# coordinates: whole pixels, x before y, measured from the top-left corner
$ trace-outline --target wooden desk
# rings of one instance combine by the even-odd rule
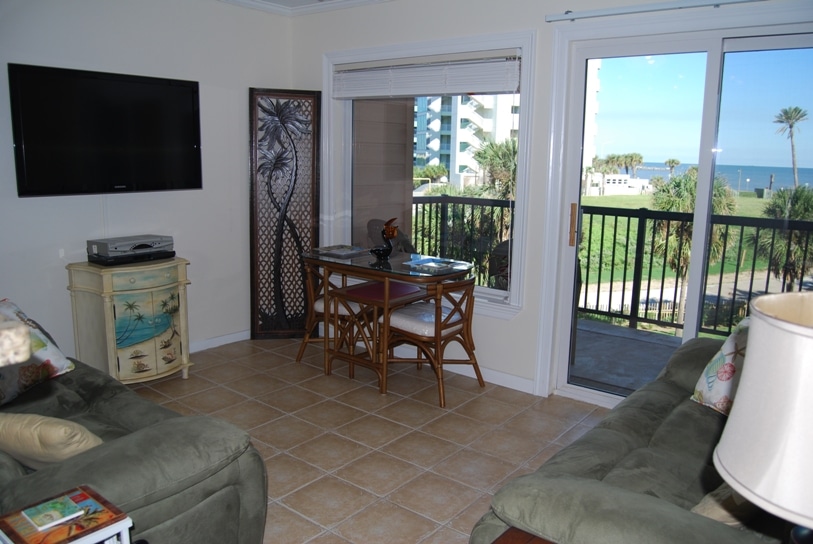
[[[324,276],[325,294],[324,307],[325,355],[324,366],[326,374],[331,374],[333,359],[348,361],[350,378],[354,377],[354,365],[358,364],[374,370],[379,378],[379,390],[383,395],[387,390],[387,376],[389,321],[392,311],[407,304],[427,298],[425,287],[430,284],[463,277],[469,274],[473,267],[471,263],[428,257],[415,254],[393,253],[387,263],[378,263],[371,254],[349,259],[341,259],[318,254],[314,252],[303,255],[306,266],[321,268]],[[358,311],[349,313],[348,324],[342,325],[339,319],[339,304],[349,308],[350,303],[357,305]],[[330,283],[330,277],[337,274],[343,276],[342,288],[333,288]],[[367,281],[358,285],[346,285],[345,276]],[[327,338],[331,323],[334,337],[331,343]],[[362,344],[363,350],[356,350],[357,344]]]
[[[545,539],[525,532],[515,527],[511,527],[492,543],[494,544],[555,544],[550,541]]]

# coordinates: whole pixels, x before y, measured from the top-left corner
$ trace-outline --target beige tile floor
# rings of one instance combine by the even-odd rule
[[[534,470],[554,453],[585,432],[606,414],[606,409],[559,397],[542,398],[489,384],[480,389],[475,379],[452,373],[445,374],[447,409],[437,407],[437,384],[430,368],[408,365],[391,367],[388,395],[379,395],[374,373],[357,367],[354,380],[347,379],[347,366],[337,365],[331,377],[323,374],[321,349],[312,343],[302,363],[294,362],[299,339],[237,342],[193,354],[189,379],[183,380],[179,375],[131,387],[140,395],[184,414],[205,413],[228,421],[249,432],[265,461],[268,474],[268,510],[264,543],[453,544],[467,542],[471,528],[487,510],[492,495],[508,479]]]

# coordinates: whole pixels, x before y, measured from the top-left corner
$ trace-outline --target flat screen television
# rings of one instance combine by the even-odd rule
[[[200,189],[202,185],[198,82],[16,64],[8,64],[12,124],[18,195],[22,197]]]

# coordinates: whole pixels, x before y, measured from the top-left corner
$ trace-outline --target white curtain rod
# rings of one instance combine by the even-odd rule
[[[654,4],[648,4],[591,10],[580,11],[576,12],[568,11],[562,14],[546,15],[545,20],[547,22],[572,21],[580,19],[620,15],[635,14],[690,8],[707,7],[718,7],[722,5],[766,1],[764,0],[678,0],[676,1]]]

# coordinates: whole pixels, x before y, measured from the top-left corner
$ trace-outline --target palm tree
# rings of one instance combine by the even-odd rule
[[[124,330],[117,334],[116,342],[119,344],[127,340],[135,331],[130,329],[143,321],[144,317],[140,312],[140,306],[136,301],[128,300],[124,302],[124,309],[127,314],[129,314],[128,320]]]
[[[516,182],[518,143],[516,139],[508,139],[500,143],[489,142],[477,150],[473,157],[488,175],[489,181],[493,186],[498,199],[514,200],[516,188]]]
[[[177,329],[175,323],[175,319],[176,315],[179,311],[179,295],[176,293],[171,293],[169,297],[160,301],[160,305],[161,311],[169,316],[170,320],[171,334],[170,339],[171,339],[180,334]]]
[[[682,163],[677,159],[675,159],[671,158],[673,159],[668,159],[665,161],[665,165],[669,168],[669,178],[673,177],[674,173],[676,167]]]
[[[436,164],[431,164],[421,168],[413,168],[413,178],[428,178],[433,183],[437,182],[441,178],[449,174],[448,170],[444,165]]]
[[[643,162],[643,156],[639,153],[628,153],[623,156],[625,170],[628,175],[631,168],[632,172],[632,178],[637,178],[637,169]]]
[[[608,169],[605,173],[609,174],[618,173],[620,168],[623,167],[624,163],[623,156],[616,154],[610,154],[605,157],[604,162],[608,168]]]
[[[787,131],[791,146],[792,164],[794,179],[794,187],[798,188],[799,186],[797,163],[794,136],[794,132],[799,129],[795,126],[801,122],[807,120],[807,111],[797,106],[793,106],[786,108],[781,108],[780,113],[775,116],[774,123],[783,125],[777,131],[778,134],[783,134]]]
[[[693,221],[657,220],[653,226],[653,235],[655,239],[654,252],[664,257],[666,263],[675,273],[680,289],[680,298],[678,306],[677,322],[682,324],[685,309],[686,293],[685,285],[687,280],[691,255],[691,246],[693,231]],[[659,180],[653,182],[653,207],[658,210],[676,212],[693,213],[697,194],[697,167],[692,167],[685,173],[674,177],[668,181]],[[718,177],[714,179],[712,193],[712,215],[733,215],[736,210],[736,200],[725,179]],[[735,241],[726,237],[722,228],[718,226],[712,228],[708,247],[709,263],[715,263],[720,259],[724,249]]]
[[[797,281],[800,289],[804,277],[813,265],[813,259],[810,254],[810,239],[805,233],[795,230],[787,229],[773,230],[765,229],[754,234],[752,241],[758,254],[769,261],[769,266],[775,277],[782,279],[785,291],[793,291]],[[763,216],[775,219],[783,219],[787,221],[813,221],[813,189],[805,186],[801,186],[794,189],[783,188],[774,193],[771,199],[763,208]]]
[[[287,213],[295,190],[298,171],[298,158],[296,142],[301,137],[310,133],[310,118],[302,110],[300,101],[275,99],[267,97],[258,100],[258,131],[260,135],[258,143],[260,158],[257,169],[259,177],[265,182],[271,203],[278,213],[278,218],[273,228],[273,271],[281,271],[284,248],[284,237],[286,231],[295,247],[295,255],[302,255],[304,248],[300,236],[295,225]],[[271,328],[291,328],[281,281],[273,281],[273,308],[270,313],[264,310],[260,311],[262,324]],[[299,266],[303,276],[302,281],[304,285],[304,266]]]

